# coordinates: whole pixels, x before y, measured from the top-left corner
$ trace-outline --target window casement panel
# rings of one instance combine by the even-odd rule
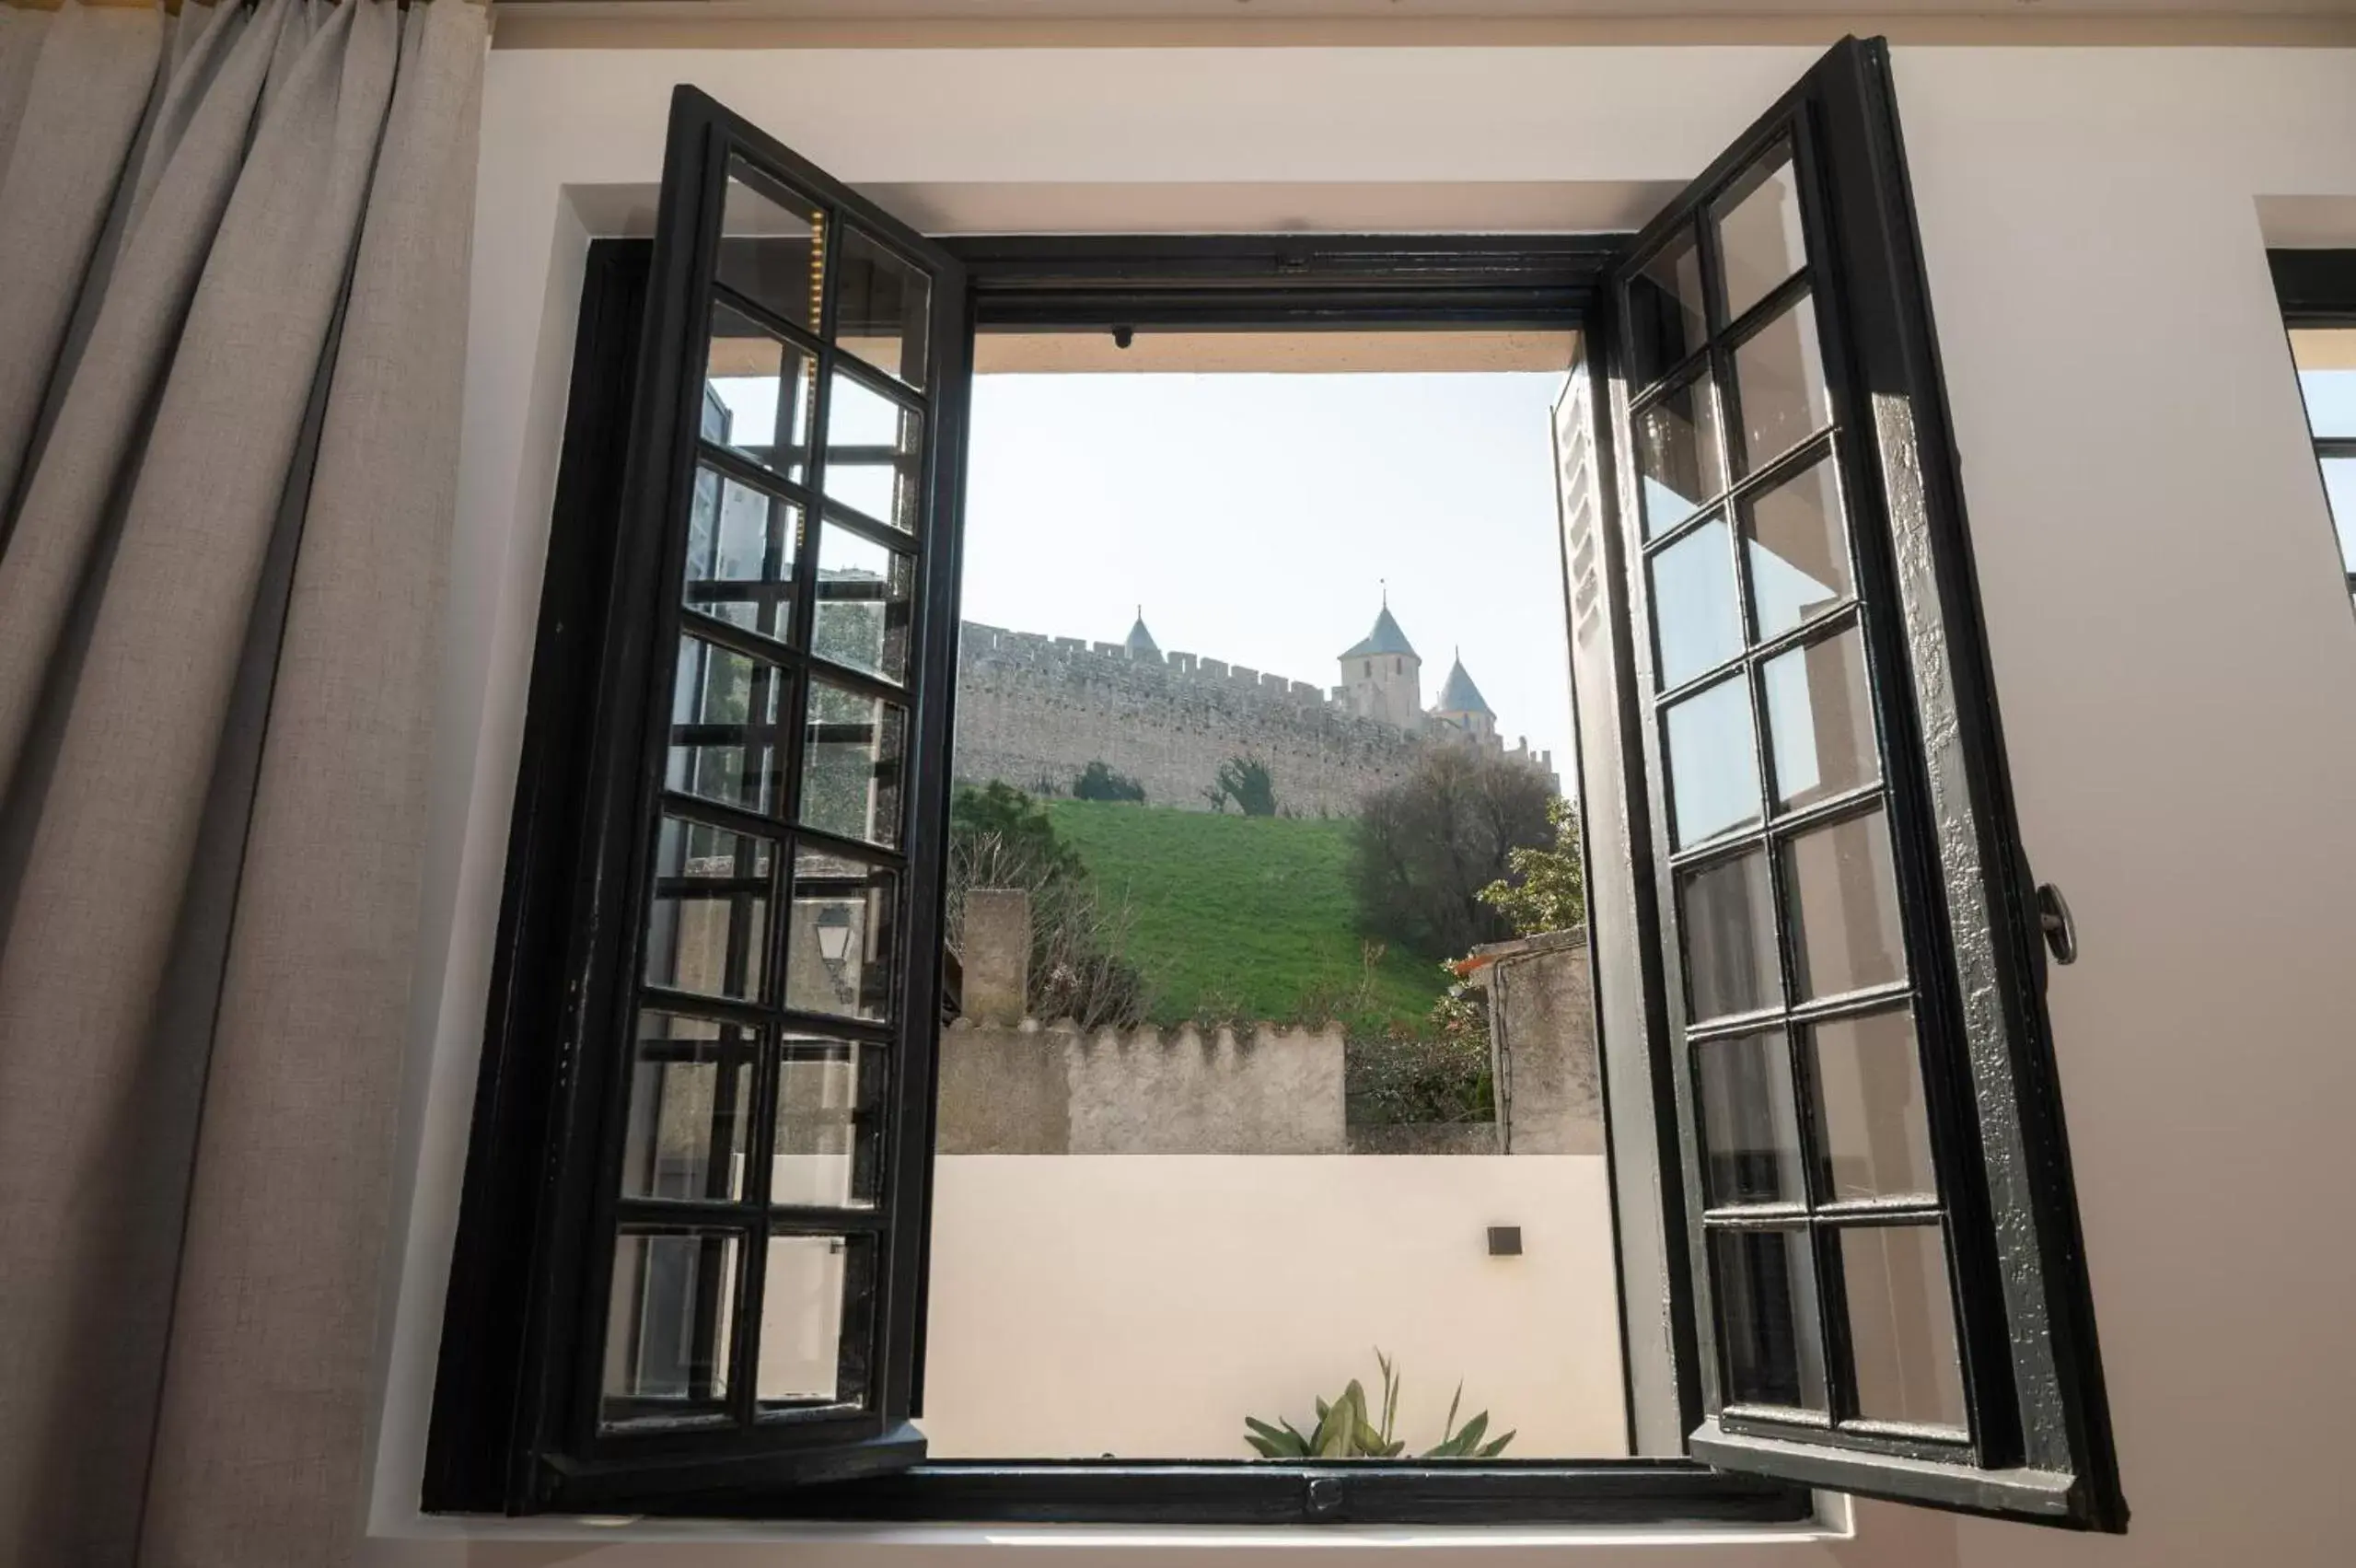
[[[1662,1233],[1690,1270],[1693,1340],[1650,1348],[1664,1385],[1690,1359],[1702,1402],[1689,1450],[1710,1464],[1828,1488],[2089,1527],[2123,1527],[2052,1068],[2035,895],[2018,842],[1884,44],[1845,40],[1633,242],[1607,281],[1596,399],[1609,419],[1561,412],[1566,564],[1592,830],[1622,825],[1627,888],[1614,854],[1597,856],[1598,927],[1616,911],[1651,934],[1645,956],[1597,952],[1603,1007],[1650,1012],[1645,1037],[1676,1086],[1675,1172],[1685,1202]]]
[[[552,1107],[554,1159],[540,1242],[509,1511],[589,1510],[890,1471],[923,1458],[915,1428],[940,948],[939,856],[923,838],[945,810],[956,483],[965,384],[965,284],[958,262],[692,88],[673,98],[598,684]]]

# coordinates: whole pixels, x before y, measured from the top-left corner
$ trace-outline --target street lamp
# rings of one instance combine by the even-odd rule
[[[847,903],[834,902],[822,907],[817,915],[816,933],[819,955],[838,988],[844,984],[844,970],[850,953],[853,933],[853,911]]]

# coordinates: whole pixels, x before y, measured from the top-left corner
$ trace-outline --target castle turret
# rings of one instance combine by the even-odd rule
[[[1421,660],[1388,610],[1387,598],[1368,635],[1340,656],[1342,699],[1349,712],[1410,729],[1419,726],[1422,714],[1420,680]]]
[[[1159,661],[1162,653],[1142,619],[1142,606],[1125,641],[1126,648],[1131,657]]]
[[[1495,715],[1463,666],[1459,654],[1455,659],[1432,715],[1434,721],[1448,725],[1485,749],[1497,749],[1501,745],[1495,729]]]

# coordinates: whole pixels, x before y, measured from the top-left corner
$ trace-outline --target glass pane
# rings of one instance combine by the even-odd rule
[[[1967,1421],[1942,1228],[1929,1225],[1845,1227],[1839,1234],[1859,1417],[1964,1430]]]
[[[1804,266],[1806,260],[1797,185],[1787,147],[1748,170],[1719,202],[1718,232],[1725,300],[1725,319],[1733,321]]]
[[[1694,1068],[1703,1138],[1705,1194],[1711,1206],[1804,1201],[1805,1191],[1793,1080],[1785,1039],[1781,1029],[1696,1043]]]
[[[728,1348],[739,1267],[739,1239],[730,1232],[625,1226],[618,1237],[606,1324],[603,1419],[609,1423],[646,1418],[672,1419],[707,1406],[716,1413],[728,1390]]]
[[[786,676],[781,668],[693,636],[682,636],[675,673],[666,788],[756,812],[774,809],[782,771],[778,721]]]
[[[1827,1202],[1902,1195],[1935,1195],[1938,1187],[1932,1158],[1918,1049],[1909,1013],[1899,1009],[1816,1025],[1806,1031],[1813,1051],[1822,1145],[1819,1154],[1822,1197]]]
[[[747,1109],[757,1035],[748,1028],[650,1010],[639,1014],[621,1188],[624,1196],[641,1198],[732,1201],[741,1197]]]
[[[1694,1024],[1776,1005],[1782,996],[1771,888],[1765,849],[1756,849],[1677,874],[1678,909],[1690,1019]]]
[[[741,159],[732,159],[725,198],[721,238],[714,273],[722,283],[758,304],[814,333],[818,331],[819,279],[812,261],[823,252],[813,241],[822,224],[821,213],[813,203],[777,185],[747,167]]]
[[[914,388],[925,383],[929,345],[930,278],[858,229],[846,230],[835,261],[839,273],[835,340],[844,349]]]
[[[820,657],[894,681],[906,681],[914,561],[911,556],[887,548],[845,528],[827,523],[820,531],[818,596],[811,651]]]
[[[1817,1292],[1805,1231],[1794,1228],[1713,1230],[1710,1237],[1720,1349],[1725,1376],[1724,1402],[1825,1411],[1827,1402]]]
[[[1742,648],[1742,631],[1729,528],[1723,520],[1712,519],[1659,553],[1652,562],[1653,609],[1659,650],[1658,683],[1664,690],[1676,687],[1734,657]]]
[[[793,575],[801,535],[801,508],[707,468],[698,470],[691,510],[682,597],[688,608],[783,642],[790,631]]]
[[[1879,807],[1798,834],[1782,845],[1784,897],[1798,1001],[1831,995],[1902,979],[1906,973],[1900,922],[1887,831]]]
[[[762,1404],[859,1403],[866,1398],[866,1327],[872,1319],[873,1282],[872,1244],[865,1237],[772,1235],[767,1246],[756,1393]]]
[[[828,497],[875,519],[911,533],[915,528],[923,432],[922,414],[839,370],[830,381],[825,492]]]
[[[1828,426],[1831,419],[1829,396],[1819,348],[1812,296],[1805,295],[1733,352],[1735,387],[1741,415],[1741,448],[1745,471],[1755,470],[1809,436]]]
[[[703,438],[732,449],[791,480],[801,481],[809,436],[809,412],[816,384],[815,360],[800,347],[783,342],[725,305],[714,305],[700,425]]]
[[[665,815],[659,827],[644,975],[647,982],[686,992],[745,1000],[757,1000],[763,977],[772,844],[767,841]]]
[[[1669,776],[1674,842],[1678,848],[1699,843],[1727,830],[1757,823],[1759,818],[1759,784],[1753,749],[1752,721],[1745,678],[1737,674],[1673,705],[1666,714],[1666,766]]]
[[[805,1011],[879,1021],[890,1016],[892,1004],[897,878],[891,870],[839,855],[804,850],[795,862],[786,982],[786,1006]]]
[[[906,724],[905,708],[815,678],[809,681],[809,717],[805,749],[800,819],[804,825],[841,837],[891,846],[899,842]]]
[[[1656,537],[1694,514],[1700,504],[1724,489],[1725,478],[1717,434],[1715,401],[1706,375],[1665,393],[1634,417],[1645,537]]]
[[[2317,437],[2356,437],[2356,328],[2305,328],[2291,330],[2289,337],[2312,434]]]
[[[1746,503],[1742,509],[1757,637],[1766,641],[1804,623],[1849,598],[1853,590],[1833,460],[1829,457]]]
[[[1637,386],[1647,385],[1700,346],[1708,332],[1699,256],[1693,231],[1687,227],[1670,239],[1630,281],[1626,293]]]
[[[1854,627],[1837,635],[1787,651],[1764,663],[1761,675],[1776,802],[1781,808],[1794,808],[1873,782],[1878,775],[1875,734],[1860,633]]]
[[[2327,490],[2327,502],[2340,543],[2345,572],[2356,575],[2356,459],[2330,458],[2322,460],[2321,466]]]
[[[779,1206],[871,1207],[877,1192],[876,1133],[879,1079],[876,1053],[846,1041],[792,1037],[782,1044],[770,1201]],[[834,961],[841,962],[849,934],[848,927],[819,925],[815,934],[822,964],[828,960],[827,943],[837,945]]]

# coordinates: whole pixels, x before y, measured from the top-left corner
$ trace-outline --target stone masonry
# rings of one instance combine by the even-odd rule
[[[1207,811],[1204,791],[1229,758],[1253,756],[1269,764],[1280,809],[1296,816],[1353,816],[1364,792],[1405,776],[1425,740],[1394,726],[1349,714],[1317,686],[1183,653],[1132,652],[1122,645],[1049,637],[967,622],[960,629],[954,768],[960,782],[1001,780],[1026,789],[1064,791],[1087,762],[1099,760],[1143,784],[1150,805]]]

